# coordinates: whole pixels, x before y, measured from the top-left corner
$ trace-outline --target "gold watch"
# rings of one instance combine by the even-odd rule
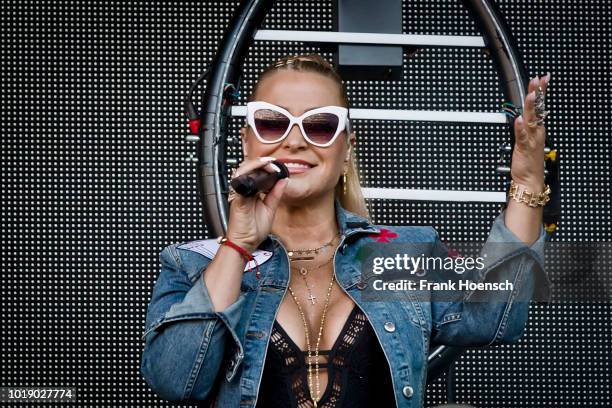
[[[508,195],[516,201],[520,203],[524,203],[531,207],[541,207],[545,206],[550,199],[550,185],[545,185],[544,189],[541,193],[537,193],[537,194],[527,190],[524,185],[515,183],[512,179]]]

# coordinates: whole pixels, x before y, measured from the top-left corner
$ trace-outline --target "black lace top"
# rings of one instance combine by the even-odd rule
[[[374,406],[387,407],[395,406],[395,402],[388,364],[375,334],[364,313],[355,305],[331,350],[319,351],[319,370],[328,373],[327,387],[321,391],[318,407],[326,408],[337,407],[370,407]],[[275,408],[306,408],[314,406],[309,394],[307,366],[308,353],[299,349],[276,320],[273,326],[256,407]]]

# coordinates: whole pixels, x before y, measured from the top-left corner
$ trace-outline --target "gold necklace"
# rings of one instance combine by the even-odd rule
[[[334,256],[332,253],[332,256],[325,262],[311,269],[307,269],[306,267],[299,267],[299,272],[303,279],[305,283],[305,285],[308,291],[309,295],[307,299],[311,301],[311,305],[313,305],[317,302],[315,301],[316,297],[312,294],[311,288],[312,289],[307,280],[307,274],[311,271],[318,269],[328,264],[333,260]]]
[[[328,306],[335,275],[332,274],[324,307],[315,348],[316,395],[317,396],[313,398],[312,370],[311,363],[312,356],[308,326],[300,304],[291,287],[288,288],[297,306],[303,321],[308,353],[308,368],[309,390],[315,408],[316,408],[318,403],[320,392],[319,369],[318,359],[319,355],[319,346]]]
[[[288,255],[291,260],[310,260],[314,259],[314,256],[308,256],[304,257],[292,258],[297,254],[306,254],[313,253],[318,254],[320,250],[324,249],[325,247],[330,246],[339,234],[340,233],[336,233],[330,241],[317,248],[307,249],[288,249]]]

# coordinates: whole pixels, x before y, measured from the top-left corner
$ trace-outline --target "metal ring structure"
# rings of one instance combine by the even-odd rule
[[[240,84],[242,65],[250,47],[258,37],[258,28],[274,4],[274,0],[243,0],[236,10],[221,41],[217,52],[210,66],[200,116],[202,125],[197,136],[188,140],[196,141],[198,187],[203,206],[204,218],[212,236],[224,235],[227,229],[228,211],[227,195],[228,189],[226,153],[225,154],[228,118],[235,114],[224,90],[225,84]],[[475,22],[484,40],[483,45],[492,59],[499,75],[500,85],[507,101],[522,108],[526,93],[528,79],[517,44],[504,20],[503,15],[494,2],[487,0],[463,0],[464,5]],[[442,345],[431,345],[428,358],[428,382],[435,381],[467,348]],[[560,213],[559,200],[554,200],[555,195],[559,198],[558,172],[549,170],[546,182],[551,185],[553,192],[551,200],[545,209],[545,222],[547,211],[550,219],[557,221]],[[335,42],[326,39],[330,32],[323,32],[307,42]],[[511,149],[514,149],[514,136],[513,121],[509,122]],[[437,38],[435,42],[419,46],[441,46]],[[365,41],[364,40],[341,39],[341,43]],[[551,149],[551,140],[547,135],[546,146]],[[405,45],[402,38],[398,41],[393,36],[392,41]],[[259,37],[271,34],[269,29]],[[552,233],[547,233],[547,240],[551,239]]]

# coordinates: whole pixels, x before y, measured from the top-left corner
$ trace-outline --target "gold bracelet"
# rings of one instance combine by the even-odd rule
[[[543,192],[536,194],[530,191],[526,190],[524,185],[515,183],[512,179],[509,191],[509,196],[519,203],[524,203],[531,207],[541,207],[545,206],[550,199],[550,186],[546,184]]]

